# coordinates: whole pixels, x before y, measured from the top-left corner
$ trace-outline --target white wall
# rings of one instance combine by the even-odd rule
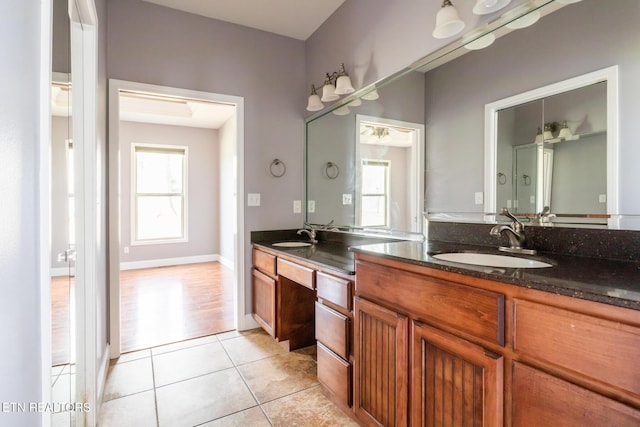
[[[47,362],[41,360],[43,344],[41,338],[43,321],[41,310],[40,279],[48,275],[48,271],[42,272],[40,258],[49,250],[40,246],[41,215],[48,215],[48,206],[41,206],[40,201],[48,195],[49,189],[41,187],[40,164],[41,137],[47,138],[44,148],[48,145],[48,135],[40,135],[40,119],[49,120],[40,114],[41,64],[46,71],[50,65],[41,63],[40,50],[41,32],[50,30],[41,24],[41,1],[3,0],[0,4],[0,49],[2,56],[0,63],[0,91],[3,95],[3,101],[0,105],[0,199],[3,205],[0,221],[0,324],[2,325],[0,367],[0,402],[41,402],[43,388],[41,367]],[[40,413],[0,413],[0,424],[18,427],[39,425]]]
[[[67,262],[57,262],[57,255],[62,252],[68,249],[69,239],[69,223],[68,219],[69,213],[67,154],[66,144],[70,136],[70,121],[68,117],[52,116],[52,123],[51,146],[51,162],[52,166],[51,179],[51,266],[55,269],[66,268]]]
[[[219,253],[219,173],[220,167],[219,154],[218,131],[211,129],[121,121],[119,130],[121,161],[121,264],[151,260],[215,255]],[[176,145],[188,147],[188,169],[187,186],[188,242],[180,243],[141,245],[132,246],[131,210],[132,206],[131,193],[132,172],[131,167],[131,148],[134,143],[165,145]],[[123,252],[124,247],[129,247],[129,254]]]

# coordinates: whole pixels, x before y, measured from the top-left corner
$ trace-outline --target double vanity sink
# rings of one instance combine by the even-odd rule
[[[539,260],[505,255],[471,252],[449,252],[431,255],[438,260],[480,266],[504,268],[524,268],[529,269],[554,267],[552,263]]]

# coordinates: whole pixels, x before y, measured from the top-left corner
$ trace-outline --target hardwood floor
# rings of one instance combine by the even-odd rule
[[[52,305],[51,309],[52,337],[52,362],[53,366],[70,363],[70,347],[72,343],[70,335],[71,316],[71,299],[73,292],[74,277],[65,276],[51,277],[51,297]]]
[[[233,271],[216,262],[125,271],[121,271],[121,349],[123,353],[226,331],[234,329],[234,288]]]

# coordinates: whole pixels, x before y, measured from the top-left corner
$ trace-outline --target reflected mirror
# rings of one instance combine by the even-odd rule
[[[617,121],[617,107],[608,108],[608,103],[617,104],[617,66],[595,72],[488,104],[486,108],[486,125],[488,129],[486,172],[495,176],[491,188],[486,189],[488,203],[486,212],[498,212],[505,206],[520,217],[528,217],[539,223],[578,222],[607,225],[609,217],[617,213],[617,174],[607,175],[607,171],[613,171],[617,162],[617,139],[607,137],[608,122],[615,128]]]

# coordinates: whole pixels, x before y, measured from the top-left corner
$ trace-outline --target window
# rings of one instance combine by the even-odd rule
[[[186,199],[186,183],[187,147],[146,145],[140,144],[133,144],[132,163],[132,192],[133,196],[132,205],[132,244],[145,244],[175,242],[187,242]]]
[[[390,162],[383,160],[370,160],[362,159],[362,166],[361,219],[361,226],[374,227],[388,227],[389,178],[389,174]]]

